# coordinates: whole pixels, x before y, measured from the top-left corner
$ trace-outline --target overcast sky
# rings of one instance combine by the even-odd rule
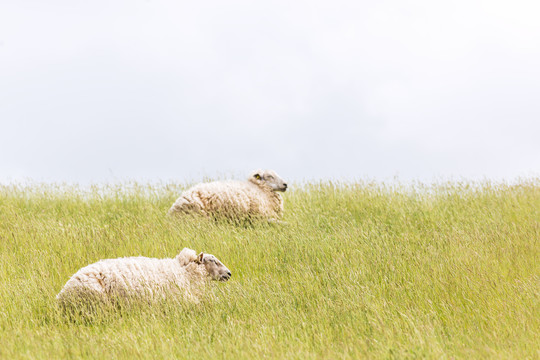
[[[130,180],[190,180],[225,174],[244,176],[254,168],[273,168],[286,179],[416,179],[427,181],[438,178],[503,179],[540,175],[540,2],[536,0],[397,1],[153,1],[0,0],[0,182],[31,178],[40,181],[97,182]]]

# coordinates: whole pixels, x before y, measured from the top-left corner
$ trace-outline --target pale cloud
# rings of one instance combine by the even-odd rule
[[[132,179],[195,179],[203,174],[248,173],[252,168],[271,167],[287,178],[303,179],[368,177],[382,179],[394,176],[427,180],[439,176],[506,178],[540,173],[540,143],[535,139],[540,130],[540,107],[536,98],[540,91],[540,24],[537,20],[540,6],[534,1],[401,2],[393,0],[373,3],[353,1],[253,2],[96,1],[0,2],[0,180],[27,177],[51,181],[92,181]]]

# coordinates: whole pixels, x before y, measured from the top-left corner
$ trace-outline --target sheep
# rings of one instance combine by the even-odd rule
[[[272,222],[278,222],[283,213],[283,200],[280,192],[285,192],[288,184],[272,170],[259,170],[252,172],[247,181],[219,181],[198,184],[183,192],[168,211],[168,215],[191,214],[198,214],[209,217],[220,216],[234,220],[241,219],[264,218]]]
[[[130,257],[102,260],[82,268],[69,279],[56,298],[60,304],[64,305],[72,303],[87,302],[94,300],[110,301],[119,298],[162,299],[170,295],[185,295],[188,300],[197,301],[196,292],[207,279],[226,281],[232,276],[230,270],[213,255],[202,253],[198,254],[192,249],[185,248],[174,258],[161,259],[142,257]]]

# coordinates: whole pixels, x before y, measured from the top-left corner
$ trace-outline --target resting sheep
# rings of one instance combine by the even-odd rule
[[[102,260],[82,268],[70,278],[57,296],[57,300],[62,304],[81,301],[85,302],[91,299],[109,300],[115,297],[158,298],[163,298],[170,294],[184,294],[188,299],[196,300],[192,290],[196,291],[208,279],[227,281],[231,276],[231,272],[213,255],[201,253],[198,256],[194,250],[185,248],[174,258],[161,259],[142,257],[131,257]]]
[[[272,170],[259,171],[252,172],[247,181],[219,181],[198,184],[183,192],[169,210],[168,214],[200,214],[206,216],[222,216],[230,219],[251,218],[265,218],[271,221],[278,221],[283,212],[283,200],[280,192],[286,191],[288,185]]]

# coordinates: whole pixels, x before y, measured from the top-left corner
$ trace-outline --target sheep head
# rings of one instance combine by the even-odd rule
[[[194,261],[198,264],[203,265],[210,277],[214,280],[225,281],[229,280],[232,274],[231,274],[230,270],[213,255],[209,254],[205,254],[201,252]]]
[[[278,191],[282,192],[286,191],[288,185],[275,171],[271,170],[258,170],[253,172],[249,179],[252,182],[258,185],[262,185],[262,184],[266,185],[272,189],[272,191]]]

